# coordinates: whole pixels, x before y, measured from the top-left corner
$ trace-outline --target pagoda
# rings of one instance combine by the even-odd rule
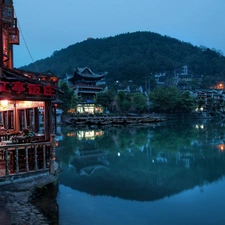
[[[105,83],[104,79],[107,74],[107,72],[97,73],[99,74],[93,73],[91,69],[87,67],[83,67],[85,68],[76,68],[72,77],[68,78],[68,82],[70,83],[70,87],[74,90],[74,92],[76,95],[81,97],[82,101],[78,104],[76,108],[76,112],[83,113],[95,113],[97,110],[98,112],[102,110],[101,108],[95,106],[94,101],[94,99],[95,95],[103,91],[104,87],[105,87]]]

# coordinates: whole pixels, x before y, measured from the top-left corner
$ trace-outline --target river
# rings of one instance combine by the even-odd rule
[[[225,195],[224,191],[225,183],[225,125],[220,121],[215,122],[207,121],[194,121],[182,122],[165,122],[155,125],[136,127],[115,127],[111,126],[99,128],[63,128],[61,135],[58,139],[56,151],[56,158],[61,168],[56,197],[57,219],[53,224],[66,225],[145,225],[225,225]]]

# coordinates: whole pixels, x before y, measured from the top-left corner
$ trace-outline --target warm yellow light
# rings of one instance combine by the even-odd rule
[[[8,104],[8,100],[1,100],[1,103],[0,103],[3,109],[7,108]]]
[[[218,89],[223,89],[224,87],[223,83],[219,83],[218,85]]]
[[[217,147],[222,153],[224,150],[225,145],[224,144],[221,144],[217,145]]]
[[[74,132],[70,132],[72,133],[67,133],[68,138],[69,137],[71,137],[75,136],[75,133]]]

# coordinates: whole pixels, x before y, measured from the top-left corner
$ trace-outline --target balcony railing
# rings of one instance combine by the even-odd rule
[[[0,145],[0,177],[3,177],[13,175],[17,175],[31,172],[35,172],[43,170],[49,170],[51,174],[54,174],[55,146],[55,138],[54,136],[50,142],[21,143],[23,144],[12,144]]]

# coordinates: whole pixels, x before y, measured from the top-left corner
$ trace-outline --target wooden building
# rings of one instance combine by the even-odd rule
[[[94,103],[94,98],[96,94],[101,92],[103,90],[104,86],[104,82],[99,83],[101,82],[99,81],[103,80],[107,73],[108,72],[99,73],[97,74],[92,72],[90,68],[86,67],[82,68],[78,68],[74,70],[74,72],[73,76],[68,79],[69,84],[70,82],[70,87],[74,89],[75,94],[81,97],[82,101],[77,105],[76,110],[77,112],[82,113],[86,112],[87,113],[93,113],[100,110],[97,106],[97,110]]]
[[[0,27],[0,114],[0,176],[16,175],[33,171],[48,170],[54,174],[54,150],[55,144],[52,125],[54,108],[53,103],[56,100],[57,92],[60,91],[58,87],[58,77],[51,73],[36,73],[13,68],[13,44],[19,44],[19,31],[17,27],[17,21],[14,17],[14,9],[12,0],[0,0],[0,7],[2,11],[0,15],[1,26]],[[39,115],[39,110],[43,110],[43,131],[41,133]]]

